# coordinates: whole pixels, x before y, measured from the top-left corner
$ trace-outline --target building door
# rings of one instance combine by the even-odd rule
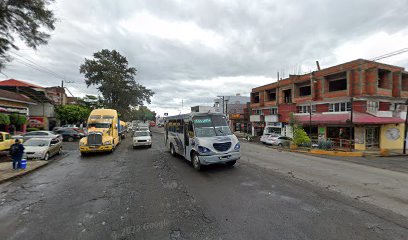
[[[369,126],[370,127],[366,127],[366,148],[371,148],[371,149],[375,148],[379,148],[379,127],[375,127]]]

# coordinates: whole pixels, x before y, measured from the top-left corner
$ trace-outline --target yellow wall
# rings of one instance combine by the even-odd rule
[[[390,124],[382,125],[380,131],[380,148],[383,149],[401,149],[403,148],[404,140],[404,125],[405,124],[402,123],[398,124]],[[390,132],[398,132],[399,134],[398,138],[395,140],[390,139]],[[390,129],[395,129],[397,130],[390,131]],[[387,133],[388,130],[388,135]]]
[[[364,126],[356,126],[354,127],[355,145],[355,149],[358,150],[366,150],[365,139],[365,135],[366,131]]]

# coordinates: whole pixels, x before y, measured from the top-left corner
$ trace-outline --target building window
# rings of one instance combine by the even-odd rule
[[[268,90],[266,91],[267,95],[267,101],[275,101],[276,99],[276,91],[275,89],[273,90]]]
[[[390,75],[391,71],[382,69],[379,69],[378,72],[378,87],[380,88],[389,89],[391,88],[390,79]]]
[[[269,109],[270,111],[270,115],[277,115],[278,113],[278,108],[277,107],[273,107]]]
[[[331,92],[338,91],[347,90],[347,76],[346,72],[341,72],[343,73],[334,74],[326,77],[328,84],[328,91]]]
[[[311,94],[311,86],[301,86],[303,87],[299,87],[299,96],[310,96]]]
[[[259,92],[255,92],[257,93],[251,93],[251,99],[252,103],[259,103],[260,101]]]
[[[292,103],[292,96],[291,89],[286,89],[288,90],[283,90],[284,99],[284,103]]]
[[[379,102],[373,101],[368,101],[367,104],[367,111],[370,112],[377,112],[379,109]]]
[[[263,111],[259,109],[257,110],[253,110],[253,115],[263,115]]]
[[[303,106],[297,106],[297,113],[310,113],[310,105],[305,105]],[[316,105],[312,105],[312,113],[315,113],[316,111]]]
[[[349,102],[342,102],[338,103],[330,103],[329,106],[329,112],[346,112],[351,111],[351,103]]]

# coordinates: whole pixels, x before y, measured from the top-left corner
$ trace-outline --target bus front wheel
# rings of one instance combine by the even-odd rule
[[[192,162],[194,169],[197,169],[195,170],[200,171],[202,167],[202,166],[199,159],[198,155],[195,152],[193,155]]]
[[[172,156],[175,156],[176,155],[175,150],[173,144],[170,144],[170,152]]]

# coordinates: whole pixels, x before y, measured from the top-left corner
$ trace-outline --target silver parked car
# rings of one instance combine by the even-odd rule
[[[24,142],[32,138],[58,138],[61,140],[62,140],[62,136],[60,134],[56,134],[50,131],[31,131],[33,132],[28,132],[24,134],[20,135],[13,136],[14,139],[19,139],[24,141]]]
[[[52,138],[32,138],[23,143],[25,150],[25,157],[28,159],[36,159],[49,160],[49,158],[57,154],[61,154],[62,152],[62,141],[58,138],[50,139]]]
[[[285,146],[289,146],[292,141],[292,138],[284,136],[269,136],[265,141],[266,144],[270,144],[270,145],[282,147]]]

